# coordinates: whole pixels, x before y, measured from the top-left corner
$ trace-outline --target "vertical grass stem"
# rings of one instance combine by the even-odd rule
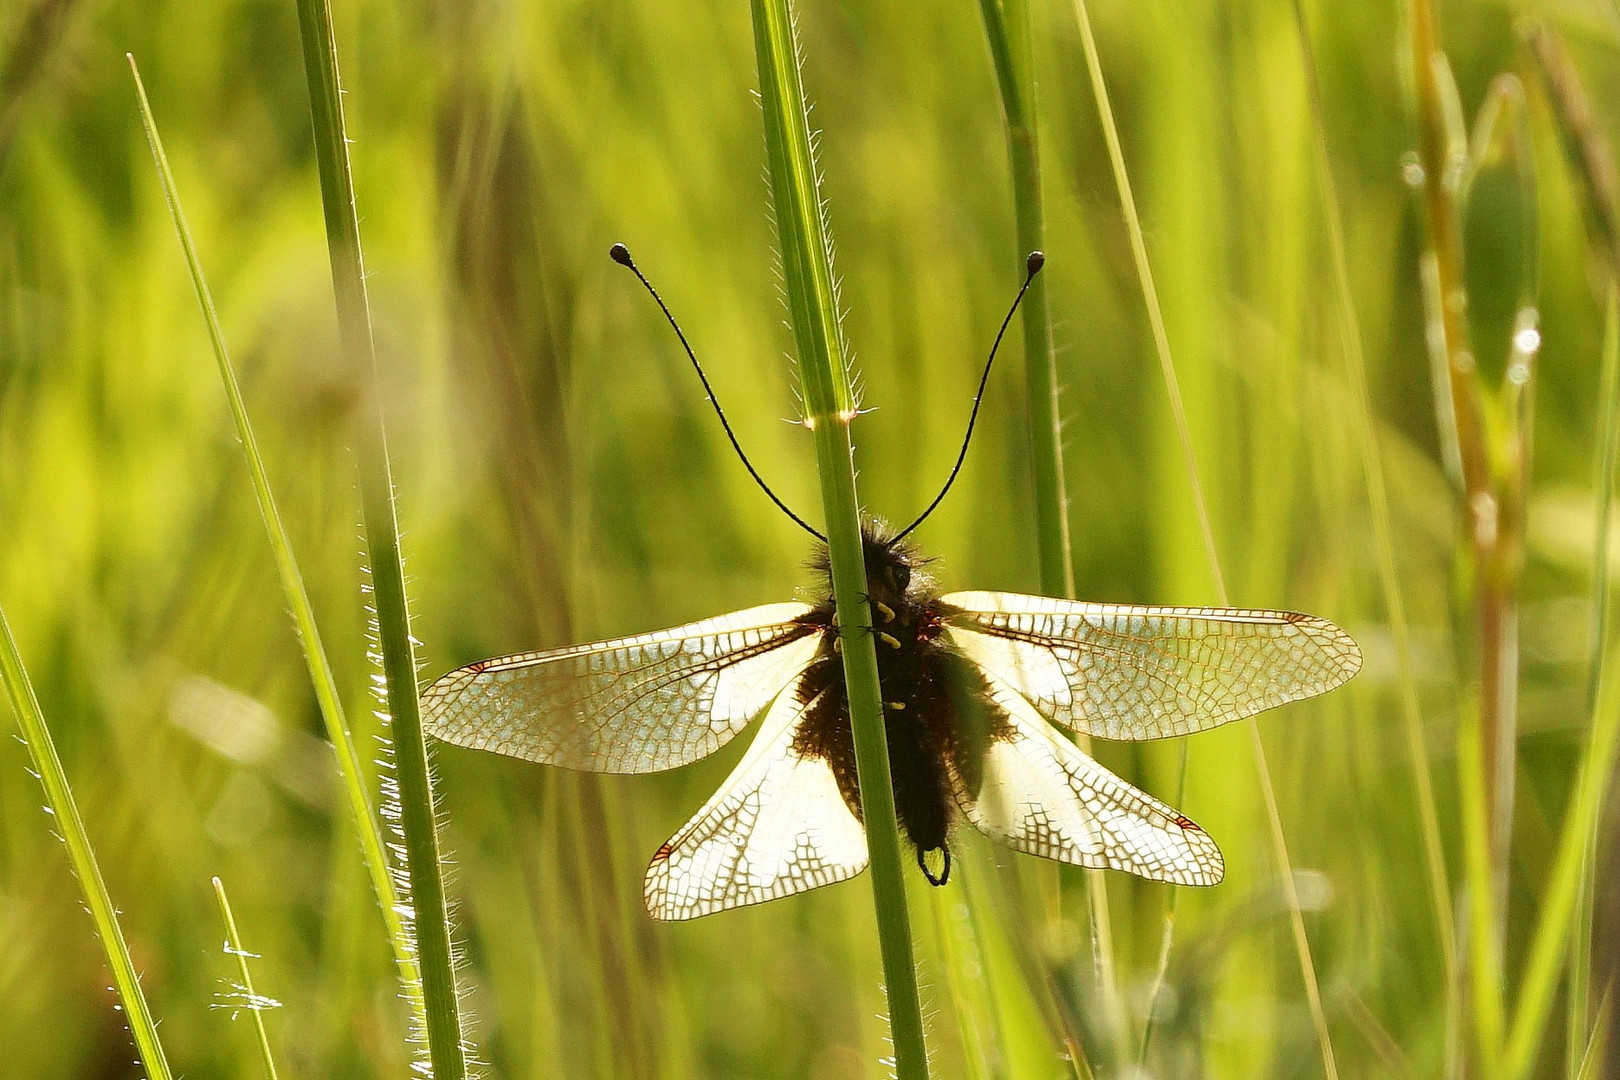
[[[1468,148],[1454,86],[1438,40],[1437,18],[1431,0],[1410,0],[1411,61],[1418,126],[1419,187],[1427,226],[1426,287],[1429,339],[1442,407],[1441,429],[1454,436],[1464,535],[1458,544],[1471,578],[1473,701],[1464,703],[1459,720],[1458,769],[1471,942],[1468,950],[1476,1052],[1483,1073],[1493,1076],[1500,1064],[1505,1007],[1502,961],[1503,908],[1506,896],[1516,750],[1516,593],[1522,549],[1522,512],[1527,448],[1515,434],[1501,462],[1493,456],[1475,355],[1470,344],[1459,189],[1468,172]]]
[[[881,700],[875,644],[868,602],[850,426],[857,414],[849,377],[834,287],[829,242],[800,73],[794,27],[787,0],[751,0],[772,196],[807,425],[813,433],[835,598],[843,629],[843,660],[893,1042],[898,1080],[923,1080],[928,1064]]]
[[[1021,314],[1024,339],[1026,393],[1041,589],[1047,595],[1075,598],[1075,587],[1059,406],[1059,394],[1046,283],[1038,276],[1025,297]],[[1037,120],[1031,18],[1028,0],[981,0],[980,6],[1001,99],[1012,182],[1018,259],[1046,247]],[[1118,1049],[1123,1047],[1127,1029],[1123,997],[1120,989],[1105,875],[1099,870],[1086,871],[1088,912],[1103,1013]]]
[[[361,498],[398,785],[401,829],[427,1021],[426,1044],[435,1080],[463,1080],[467,1071],[432,793],[418,703],[413,640],[411,636],[395,504],[368,301],[330,8],[324,0],[297,0],[343,360],[352,371],[370,379],[369,407],[375,414],[356,426]]]

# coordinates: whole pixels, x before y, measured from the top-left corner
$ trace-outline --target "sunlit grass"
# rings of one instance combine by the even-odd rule
[[[1585,689],[1613,631],[1591,629],[1608,596],[1605,346],[1612,222],[1588,137],[1616,131],[1620,40],[1607,6],[1546,14],[1591,102],[1583,129],[1501,8],[1445,5],[1437,36],[1457,85],[1431,104],[1476,161],[1457,253],[1494,456],[1534,414],[1517,577],[1516,734],[1491,759],[1516,766],[1504,904],[1474,931],[1463,849],[1491,876],[1491,784],[1462,746],[1479,665],[1459,644],[1478,634],[1444,430],[1432,391],[1419,277],[1432,213],[1402,175],[1403,153],[1420,149],[1409,21],[1367,5],[1303,4],[1318,79],[1308,93],[1293,0],[1245,5],[1088,5],[1141,227],[1127,228],[1073,5],[1028,6],[1051,330],[1075,594],[1145,604],[1211,602],[1213,544],[1235,602],[1313,610],[1349,627],[1366,648],[1367,669],[1346,691],[1259,720],[1341,1075],[1445,1076],[1459,1047],[1520,1077],[1595,1075],[1616,916],[1588,890],[1614,873],[1597,819],[1613,711]],[[331,696],[355,728],[356,779],[379,801],[353,452],[378,403],[340,347],[293,4],[78,4],[25,0],[0,19],[0,590],[177,1074],[258,1075],[264,1052],[213,1003],[230,980],[210,878],[228,881],[260,984],[284,1004],[271,1025],[281,1075],[400,1076],[411,1066],[395,968],[311,682],[226,410],[120,57],[139,55],[286,529],[331,661]],[[423,675],[487,655],[630,633],[795,595],[804,537],[761,498],[729,453],[664,326],[603,253],[626,240],[677,309],[756,465],[794,508],[816,506],[812,439],[801,426],[777,296],[752,28],[738,5],[405,5],[360,2],[335,8],[354,182]],[[650,853],[726,773],[735,751],[664,777],[577,777],[446,749],[436,753],[470,1040],[499,1076],[877,1078],[890,1054],[868,880],[683,926],[652,926],[640,910],[639,877]],[[980,364],[1013,288],[1020,221],[996,65],[981,10],[801,4],[799,29],[865,408],[854,428],[862,502],[893,520],[921,510],[956,452]],[[1096,745],[1102,762],[1161,797],[1174,800],[1223,844],[1230,876],[1218,889],[1180,893],[1159,994],[1165,889],[1106,876],[1121,1008],[1154,1076],[1324,1075],[1247,734],[1238,728],[1160,746]],[[907,882],[933,1074],[1019,1080],[1107,1066],[1080,882],[1017,903],[1030,861],[965,840],[961,879],[939,891]],[[0,1037],[10,1076],[63,1078],[118,1072],[134,1055],[103,955],[18,744],[0,742]],[[995,373],[962,482],[920,533],[948,588],[1050,589],[1022,378],[1015,362]],[[1515,176],[1534,163],[1540,333],[1533,397],[1498,395],[1526,273]],[[1499,1020],[1451,1003],[1479,947],[1500,967]],[[1524,79],[1522,113],[1483,142],[1468,129],[1507,71]],[[1171,416],[1155,341],[1171,345],[1186,419]],[[1150,254],[1163,331],[1143,304],[1135,246]],[[1203,477],[1203,514],[1188,483],[1184,439]],[[1565,992],[1589,965],[1591,993]]]

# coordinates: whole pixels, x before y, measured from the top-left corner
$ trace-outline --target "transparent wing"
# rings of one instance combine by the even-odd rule
[[[711,754],[746,726],[814,656],[818,630],[796,620],[811,609],[806,604],[788,603],[762,606],[663,631],[546,652],[527,653],[479,662],[443,675],[421,694],[424,730],[445,742],[569,768],[610,773],[640,773],[675,768]]]
[[[944,603],[961,610],[946,613],[949,637],[969,658],[1019,691],[1048,720],[1078,732],[1112,740],[1143,740],[1190,734],[1329,690],[1350,679],[1361,667],[1361,650],[1345,631],[1322,618],[1286,611],[1101,605],[994,592],[960,592],[943,597]]]
[[[958,786],[957,801],[964,815],[983,833],[1019,851],[1074,865],[1122,870],[1153,880],[1183,885],[1216,885],[1224,876],[1224,861],[1214,841],[1191,820],[1115,776],[1060,736],[1014,689],[998,679],[989,680],[992,696],[1005,709],[1014,730],[1011,738],[992,740],[986,753],[982,786],[976,796]]]
[[[654,919],[681,920],[775,899],[853,877],[867,867],[868,853],[863,829],[842,798],[834,774],[823,759],[800,756],[792,746],[802,712],[796,679],[776,700],[744,758],[708,803],[656,854],[645,876],[644,899]]]

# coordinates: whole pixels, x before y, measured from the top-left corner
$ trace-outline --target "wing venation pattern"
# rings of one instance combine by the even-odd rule
[[[863,829],[844,801],[832,771],[825,760],[798,755],[792,745],[803,711],[795,682],[777,698],[744,758],[706,805],[655,855],[644,880],[644,896],[649,913],[660,920],[683,920],[774,899],[850,878],[864,870],[869,858]]]
[[[957,801],[963,813],[980,831],[1018,851],[1079,866],[1122,870],[1153,880],[1183,885],[1212,886],[1224,877],[1224,862],[1216,844],[1202,829],[1176,811],[1117,777],[1059,735],[1011,686],[992,679],[990,692],[1012,721],[1012,736],[991,742],[986,754],[982,787],[975,797],[958,786]]]
[[[431,735],[453,744],[576,769],[612,773],[641,773],[670,769],[698,760],[723,746],[765,708],[814,656],[819,630],[799,620],[811,608],[796,602],[757,607],[667,630],[551,651],[519,654],[476,663],[443,675],[422,693],[423,725]]]
[[[1328,620],[1288,611],[1107,605],[992,592],[962,592],[943,596],[949,637],[969,657],[1020,692],[1046,719],[1075,731],[1106,739],[1145,740],[1190,734],[1335,688],[1360,670],[1361,652],[1349,635]]]

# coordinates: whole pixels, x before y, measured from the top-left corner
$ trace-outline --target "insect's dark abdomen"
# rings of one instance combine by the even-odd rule
[[[880,673],[886,705],[885,723],[896,812],[909,840],[922,851],[943,847],[950,824],[950,789],[938,734],[942,721],[893,669],[896,658],[879,657]],[[858,819],[863,819],[841,658],[826,649],[801,682],[800,693],[808,707],[795,742],[795,751],[827,761],[837,780],[842,796]],[[905,709],[892,708],[895,702],[904,702]]]
[[[889,755],[897,815],[929,879],[941,884],[949,871],[948,854],[937,880],[922,856],[933,851],[945,852],[947,836],[953,822],[956,784],[975,798],[982,783],[985,750],[990,740],[1010,734],[1010,724],[992,703],[982,676],[973,664],[951,650],[944,637],[937,593],[920,570],[924,562],[909,546],[892,544],[882,530],[869,523],[863,531],[867,581],[872,608]],[[858,819],[863,820],[846,692],[829,573],[825,600],[804,620],[823,631],[822,647],[797,688],[805,711],[793,747],[801,755],[826,760],[835,776],[844,799]],[[826,575],[829,564],[823,551],[813,565]]]
[[[974,666],[931,638],[897,637],[899,648],[880,641],[878,656],[889,756],[897,816],[909,839],[921,853],[943,849],[954,818],[953,774],[960,777],[965,790],[976,794],[980,785],[985,746],[1007,723],[989,706],[983,681]],[[841,658],[828,646],[821,651],[798,690],[807,709],[794,747],[799,753],[828,761],[850,810],[862,819],[850,721]]]

